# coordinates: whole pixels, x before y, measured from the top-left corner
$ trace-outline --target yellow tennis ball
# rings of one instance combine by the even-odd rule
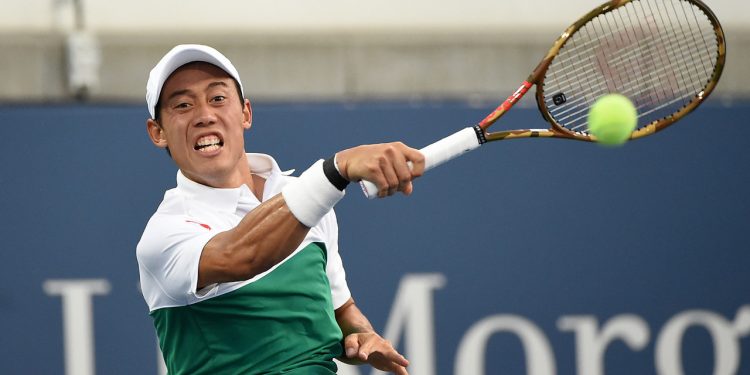
[[[595,138],[597,142],[606,145],[618,145],[622,144],[629,139],[637,124],[638,117],[637,110],[631,101],[625,96],[618,94],[608,94],[597,99],[590,109],[588,115],[588,127],[589,131]]]

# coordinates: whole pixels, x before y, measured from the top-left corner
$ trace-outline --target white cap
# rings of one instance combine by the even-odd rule
[[[175,47],[166,54],[156,65],[150,72],[146,90],[146,101],[151,118],[156,118],[155,109],[158,102],[164,83],[175,70],[184,65],[193,62],[205,62],[216,66],[222,69],[239,83],[241,94],[244,98],[244,90],[240,79],[239,74],[231,62],[222,54],[215,49],[209,46],[193,44],[183,44]]]

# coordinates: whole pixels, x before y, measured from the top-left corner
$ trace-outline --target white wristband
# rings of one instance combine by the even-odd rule
[[[315,226],[333,207],[336,203],[344,197],[345,193],[339,190],[330,183],[323,170],[323,160],[321,159],[314,164],[304,172],[300,177],[282,187],[282,194],[288,207],[294,216],[304,225],[311,228]]]

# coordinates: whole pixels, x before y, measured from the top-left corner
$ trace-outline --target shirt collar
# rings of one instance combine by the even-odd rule
[[[220,211],[234,213],[241,198],[247,197],[252,199],[257,200],[246,184],[236,188],[215,188],[204,185],[191,180],[178,170],[176,179],[177,181],[177,188],[191,203],[197,201],[210,206]],[[247,153],[248,166],[252,172],[266,179],[266,189],[275,175],[287,175],[294,171],[281,171],[276,161],[269,155],[253,153]]]

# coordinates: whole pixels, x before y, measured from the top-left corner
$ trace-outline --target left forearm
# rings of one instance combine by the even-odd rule
[[[374,332],[374,329],[369,321],[354,303],[353,299],[349,299],[346,303],[337,309],[336,309],[335,314],[337,322],[342,331],[344,337],[354,333],[367,333]]]
[[[375,332],[369,321],[350,298],[346,303],[336,310],[336,319],[343,333],[344,354],[338,359],[348,364],[358,364],[368,363],[377,369],[393,373],[397,375],[408,375],[406,368],[409,364],[408,360],[395,349],[389,341],[384,339]]]

